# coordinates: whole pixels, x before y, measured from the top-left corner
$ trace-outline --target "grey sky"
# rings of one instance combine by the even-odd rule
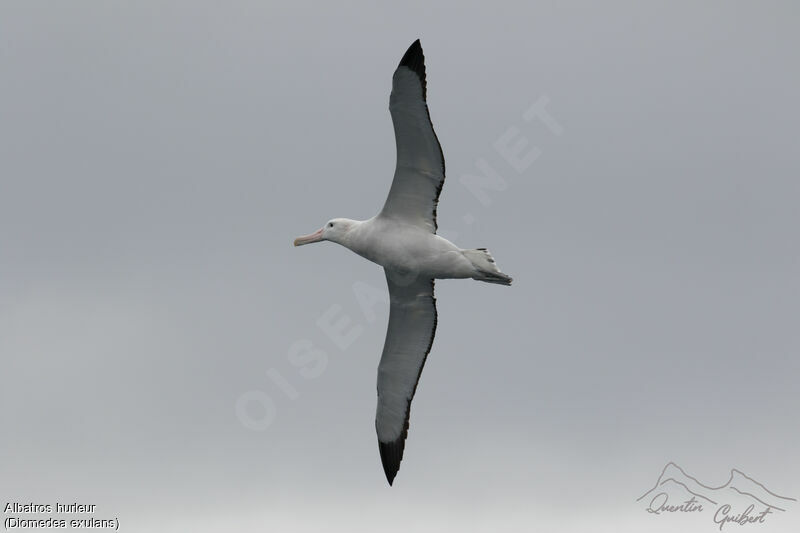
[[[797,423],[800,328],[800,215],[798,7],[790,2],[550,3],[483,3],[300,5],[253,2],[77,2],[3,2],[0,11],[0,454],[0,501],[96,502],[99,518],[118,515],[123,531],[464,531],[520,531],[522,527],[563,531],[714,531],[710,518],[650,516],[637,501],[671,459],[708,484],[722,484],[735,466],[779,493],[800,498],[800,434]],[[439,209],[440,230],[464,248],[486,246],[515,281],[511,289],[468,281],[438,282],[439,330],[413,405],[406,454],[394,487],[386,486],[374,436],[375,378],[389,311],[378,302],[366,316],[352,287],[385,289],[380,268],[331,243],[294,249],[291,241],[336,216],[367,219],[382,206],[394,167],[394,142],[388,107],[391,74],[407,46],[419,36],[427,59],[429,106],[449,170]],[[255,390],[275,403],[274,419],[265,431],[251,431],[236,414],[237,399]],[[494,143],[511,129],[541,153],[519,173],[498,151]],[[327,365],[309,380],[288,358],[298,341],[309,341],[326,355]],[[316,323],[325,312],[347,317],[360,334],[343,350]],[[463,185],[463,176],[480,175],[483,160],[504,180],[505,190],[485,190],[488,206]],[[800,504],[759,527],[762,532],[798,531]],[[562,134],[523,113],[543,98]]]

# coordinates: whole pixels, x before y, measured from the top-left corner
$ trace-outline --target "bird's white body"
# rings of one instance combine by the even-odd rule
[[[471,278],[476,274],[474,265],[464,254],[461,248],[444,238],[401,220],[379,215],[365,221],[352,221],[352,226],[337,242],[365,258],[387,269],[399,272],[413,272],[422,277],[439,279],[452,278]]]

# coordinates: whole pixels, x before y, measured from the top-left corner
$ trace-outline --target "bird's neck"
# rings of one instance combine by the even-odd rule
[[[347,248],[356,253],[360,254],[365,244],[365,230],[368,226],[369,221],[347,220],[350,225],[347,231],[340,238],[337,243]]]

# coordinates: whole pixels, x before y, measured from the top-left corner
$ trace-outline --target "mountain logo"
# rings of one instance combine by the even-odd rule
[[[660,515],[675,513],[697,513],[712,512],[714,523],[718,525],[721,532],[726,524],[750,525],[763,524],[772,514],[785,512],[797,503],[797,499],[780,495],[767,489],[765,485],[737,469],[731,469],[729,479],[722,485],[716,487],[704,484],[673,462],[669,462],[665,465],[654,486],[635,501],[646,503],[645,509],[649,514]]]

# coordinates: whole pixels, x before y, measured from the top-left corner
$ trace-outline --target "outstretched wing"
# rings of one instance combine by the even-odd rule
[[[390,296],[390,316],[383,353],[379,364],[377,386],[378,400],[376,416],[376,427],[382,464],[390,486],[399,468],[409,425],[410,406],[426,359],[432,345],[437,324],[437,314],[434,295],[434,280],[427,278],[407,279],[396,273],[386,270]]]
[[[394,74],[390,105],[395,134],[397,153],[396,169],[392,185],[381,215],[398,219],[417,225],[435,233],[437,229],[437,210],[438,200],[445,178],[445,164],[441,147],[431,122],[426,100],[426,76],[423,52],[418,39],[407,50]]]

